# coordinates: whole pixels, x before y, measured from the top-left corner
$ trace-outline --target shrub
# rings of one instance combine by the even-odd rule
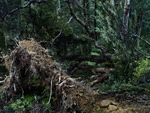
[[[133,74],[138,77],[139,77],[146,74],[146,73],[150,72],[150,60],[148,59],[142,59],[139,61],[137,61],[138,66],[134,69],[134,73]]]

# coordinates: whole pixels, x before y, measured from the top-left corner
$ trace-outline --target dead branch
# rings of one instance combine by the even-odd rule
[[[111,56],[107,55],[109,56],[105,56],[101,55],[103,56],[89,55],[90,56],[86,55],[88,56],[76,55],[71,55],[73,56],[68,56],[64,59],[69,60],[73,60],[81,62],[84,61],[90,61],[99,63],[106,62],[106,61],[111,62],[112,60],[111,61]]]
[[[89,86],[92,86],[98,83],[102,83],[103,82],[107,79],[108,79],[108,75],[104,75],[100,77],[99,77],[95,80],[89,83]]]
[[[109,73],[115,70],[114,68],[94,68],[94,71],[98,73]]]
[[[0,84],[4,84],[9,77],[10,76],[6,76],[6,74],[4,80],[2,80],[1,79]]]
[[[51,43],[53,44],[56,39],[61,35],[62,31],[62,30],[63,29],[59,30],[59,34],[54,38],[53,38]]]
[[[21,6],[18,7],[7,13],[1,18],[1,20],[5,20],[3,19],[8,15],[12,14],[19,10],[27,7],[33,3],[43,3],[48,1],[46,0],[28,0],[28,1],[25,5]]]
[[[103,54],[106,53],[106,50],[102,45],[98,44],[98,43],[95,39],[94,43],[96,48],[97,47],[99,50],[100,48]]]
[[[94,42],[95,46],[100,49],[102,49],[100,50],[104,53],[107,51],[105,49],[102,45],[98,44],[98,43],[95,39],[95,32],[93,31],[92,30],[89,25],[89,22],[87,22],[87,23],[83,21],[75,14],[72,3],[71,4],[70,0],[65,0],[69,7],[70,13],[73,18],[82,26],[83,26]]]
[[[73,6],[71,2],[69,1],[71,0],[65,0],[69,7],[70,13],[73,18],[81,25],[82,25],[89,34],[89,35],[93,36],[94,34],[94,33],[90,28],[88,25],[89,24],[87,24],[78,17],[74,12]]]
[[[142,38],[138,35],[136,34],[132,34],[133,36],[138,38],[143,41],[148,45],[150,46],[150,42]]]

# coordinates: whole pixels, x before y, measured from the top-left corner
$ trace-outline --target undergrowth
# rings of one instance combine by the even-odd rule
[[[134,70],[134,74],[135,76],[139,77],[149,72],[150,72],[150,59],[140,59],[142,60],[137,61],[137,65],[138,65]]]

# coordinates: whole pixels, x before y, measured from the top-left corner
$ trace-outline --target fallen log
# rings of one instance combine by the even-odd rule
[[[111,55],[98,56],[94,55],[83,56],[81,55],[71,55],[73,56],[68,56],[63,59],[66,60],[73,60],[81,62],[84,61],[90,61],[100,63],[106,62],[110,62],[111,63],[112,62]]]
[[[20,94],[23,96],[30,93],[30,94],[34,94],[35,92],[41,94],[41,92],[46,91],[49,93],[45,96],[48,98],[48,104],[50,104],[51,102],[54,112],[55,113],[95,113],[102,112],[102,109],[103,110],[109,113],[124,113],[128,111],[129,110],[122,110],[116,102],[108,100],[104,100],[102,101],[101,95],[100,95],[91,89],[90,87],[82,85],[82,84],[77,82],[73,79],[64,73],[59,64],[53,60],[53,59],[43,47],[33,40],[29,40],[31,41],[22,41],[20,42],[18,47],[13,51],[9,57],[9,61],[8,58],[5,63],[7,67],[8,70],[9,68],[9,79],[5,80],[7,81],[7,86],[6,86],[10,91],[13,99],[15,100],[16,96],[16,95]],[[52,99],[53,96],[56,99]],[[45,109],[42,111],[45,112]]]
[[[12,52],[10,56],[10,60],[5,60],[10,62],[5,62],[5,64],[11,67],[6,67],[10,70],[9,74],[10,78],[9,88],[11,92],[13,99],[15,99],[15,96],[21,92],[22,96],[26,95],[27,93],[31,93],[39,91],[40,92],[47,88],[50,92],[49,97],[49,103],[51,102],[52,103],[56,113],[71,113],[75,112],[82,113],[94,113],[95,111],[100,109],[100,102],[97,101],[99,97],[98,94],[89,87],[86,87],[79,83],[74,80],[64,73],[57,62],[53,61],[53,59],[43,47],[33,40],[29,40],[31,41],[22,41],[20,42],[18,47],[13,51]],[[57,99],[55,100],[51,100],[52,96]]]

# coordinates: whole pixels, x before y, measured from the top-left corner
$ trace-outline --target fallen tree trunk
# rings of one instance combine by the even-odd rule
[[[15,100],[16,96],[16,95],[20,94],[23,96],[29,93],[31,94],[35,94],[35,92],[41,94],[41,92],[47,91],[48,95],[45,94],[48,99],[48,103],[50,103],[53,105],[54,113],[93,113],[100,112],[102,108],[104,110],[107,112],[116,113],[126,113],[120,111],[120,108],[117,103],[116,103],[112,101],[105,100],[107,101],[101,101],[101,96],[97,93],[87,86],[87,87],[77,82],[64,73],[57,62],[56,63],[43,47],[33,40],[29,40],[31,41],[22,41],[20,42],[18,47],[13,51],[12,52],[9,58],[5,63],[8,69],[10,70],[9,75],[9,84],[8,88],[10,91],[13,99]],[[52,99],[53,96],[56,99]],[[42,111],[45,112],[45,110]]]
[[[21,93],[23,97],[26,94],[30,92],[31,93],[39,91],[40,92],[47,88],[50,93],[49,96],[49,103],[51,102],[53,105],[53,107],[57,113],[74,113],[72,112],[80,113],[93,113],[101,109],[100,104],[100,98],[98,94],[89,87],[84,86],[66,75],[60,67],[59,64],[52,60],[51,56],[49,56],[46,50],[41,46],[33,40],[29,41],[21,41],[18,47],[11,53],[9,62],[4,62],[10,67],[6,67],[10,70],[10,81],[9,88],[12,94],[13,99],[15,99],[15,95]],[[51,98],[53,95],[56,100],[52,100]]]
[[[108,62],[112,62],[112,60],[110,55],[101,56],[91,55],[87,56],[75,55],[71,55],[73,56],[68,56],[65,58],[63,59],[68,60],[73,60],[81,62],[84,61],[90,61],[99,63]]]

